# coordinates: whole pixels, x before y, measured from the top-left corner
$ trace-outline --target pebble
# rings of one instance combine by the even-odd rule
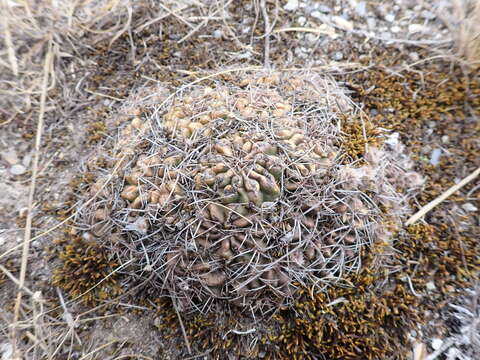
[[[431,291],[435,290],[436,288],[436,287],[433,281],[430,281],[426,283],[426,288]]]
[[[423,10],[421,13],[422,16],[427,19],[432,20],[436,18],[436,15],[433,13],[427,10]]]
[[[439,163],[442,152],[442,150],[438,148],[436,148],[432,151],[430,159],[430,163],[435,166],[437,166]]]
[[[1,359],[13,359],[13,346],[10,344],[6,342],[1,344],[0,345],[0,351]]]
[[[399,138],[400,134],[397,132],[395,132],[390,135],[389,135],[385,141],[385,143],[391,146],[391,147],[395,147],[399,142]]]
[[[416,52],[410,52],[409,55],[410,59],[415,62],[419,60],[419,54]]]
[[[339,61],[343,59],[343,53],[338,51],[334,53],[334,60]]]
[[[370,17],[368,18],[367,19],[367,25],[370,30],[373,30],[376,26],[376,20],[374,18]]]
[[[299,4],[298,0],[288,0],[288,1],[283,8],[287,11],[294,11],[298,9],[299,5]]]
[[[317,41],[318,37],[317,35],[310,33],[308,34],[306,34],[305,37],[306,41],[310,43],[315,43]]]
[[[442,144],[443,143],[445,144],[449,142],[449,136],[447,135],[445,135],[441,137]]]
[[[394,33],[399,33],[401,30],[402,29],[398,26],[395,26],[391,27],[391,32]]]
[[[11,167],[10,170],[9,170],[12,175],[21,175],[25,173],[26,172],[26,168],[22,165],[20,164],[16,164]]]
[[[381,36],[383,39],[387,39],[388,40],[392,38],[392,36],[391,32],[383,32],[382,34],[381,32]]]
[[[333,15],[332,20],[336,25],[345,30],[351,31],[354,28],[353,23],[347,20],[342,17],[338,16],[334,16]]]
[[[443,341],[441,339],[435,338],[433,340],[432,338],[431,347],[435,350],[436,350],[440,349],[443,343]]]
[[[393,22],[395,19],[395,15],[393,14],[388,14],[385,16],[385,20],[389,22]]]
[[[214,31],[213,34],[212,34],[215,39],[221,39],[223,35],[223,34],[222,30],[217,29],[217,30]]]
[[[10,150],[6,151],[5,151],[0,154],[3,159],[11,166],[17,164],[19,160],[15,152]]]
[[[447,354],[446,352],[447,359],[459,359],[461,355],[462,357],[462,351],[461,351],[455,347],[450,347],[448,350]]]
[[[299,25],[303,26],[305,25],[307,20],[306,19],[304,16],[300,16],[297,20],[297,21]]]
[[[463,210],[465,210],[467,212],[477,212],[478,210],[478,208],[474,205],[471,203],[467,202],[461,206]]]
[[[323,14],[319,11],[312,11],[310,15],[315,18],[319,19],[323,19]]]
[[[355,12],[356,12],[358,16],[363,17],[365,17],[367,13],[366,10],[366,2],[364,1],[360,1],[355,8]]]
[[[22,158],[22,162],[23,166],[28,167],[29,167],[32,157],[32,154],[30,153],[26,155],[25,155],[23,159]]]
[[[409,33],[413,34],[414,33],[421,33],[426,32],[426,28],[422,25],[420,24],[410,24],[408,27],[408,29]]]
[[[323,13],[329,13],[333,10],[331,8],[325,5],[320,5],[319,7],[318,5],[318,10]]]

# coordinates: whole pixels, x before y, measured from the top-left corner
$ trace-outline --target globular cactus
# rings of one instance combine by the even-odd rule
[[[146,286],[150,291],[168,291],[183,308],[207,311],[215,303],[225,302],[264,311],[290,303],[299,284],[321,288],[339,281],[348,273],[360,269],[362,252],[377,242],[387,242],[405,208],[404,195],[398,192],[406,191],[406,170],[396,164],[397,155],[384,149],[371,149],[366,152],[362,163],[353,161],[343,152],[340,115],[354,115],[355,110],[342,90],[332,81],[314,74],[289,76],[275,73],[268,75],[253,75],[229,84],[219,84],[215,87],[194,87],[162,102],[147,105],[134,102],[127,113],[133,114],[115,142],[104,146],[110,160],[107,169],[101,169],[85,200],[94,194],[98,196],[76,220],[115,253],[120,262],[130,262],[124,273],[132,278],[148,279]],[[140,105],[144,106],[143,115],[130,110]],[[109,181],[105,174],[114,170],[116,175]]]

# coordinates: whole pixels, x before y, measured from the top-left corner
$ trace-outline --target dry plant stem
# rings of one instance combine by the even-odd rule
[[[42,137],[46,98],[47,92],[47,87],[50,71],[52,67],[53,56],[52,45],[53,45],[51,35],[49,35],[48,44],[48,48],[45,56],[44,71],[41,91],[40,106],[35,145],[35,154],[32,169],[32,175],[29,192],[28,205],[25,233],[23,245],[22,258],[19,281],[19,288],[14,310],[14,319],[11,331],[11,338],[13,353],[16,357],[16,328],[20,313],[20,307],[23,293],[22,290],[24,286],[26,274],[31,233],[32,221],[33,198],[35,190],[39,159],[40,155],[40,149]]]
[[[192,353],[190,345],[186,332],[183,322],[183,321],[179,312],[178,309],[175,299],[173,296],[171,296],[173,305],[177,315],[184,339],[186,347],[187,347],[188,354],[191,355]]]
[[[412,360],[425,360],[425,359],[427,355],[426,345],[423,343],[416,342],[414,346],[413,352],[413,356]]]
[[[117,339],[119,340],[113,340],[107,343],[102,345],[88,353],[81,357],[79,360],[84,360],[88,358],[97,352],[98,352],[107,347],[115,343],[122,341],[123,340]]]
[[[13,276],[13,274],[4,267],[1,264],[0,266],[0,271],[1,271],[13,282],[20,287],[20,281]],[[26,287],[25,286],[21,286],[21,287],[28,295],[33,296],[33,292]]]
[[[270,27],[270,23],[267,10],[266,7],[266,0],[261,0],[260,5],[264,19],[264,34],[265,38],[264,43],[264,65],[266,69],[270,69],[270,31],[271,31]]]
[[[127,354],[114,358],[114,360],[126,359],[135,358],[147,360],[153,360],[153,358],[146,356],[138,354]]]
[[[333,33],[330,31],[322,30],[314,28],[298,27],[288,27],[284,28],[275,29],[272,33],[291,32],[307,32],[312,33],[329,35]]]
[[[7,10],[8,5],[6,0],[2,0],[1,8],[4,15],[3,18],[4,33],[5,37],[4,39],[5,43],[8,53],[8,58],[11,65],[11,68],[15,76],[18,76],[18,65],[13,44],[9,27],[8,17]]]
[[[450,196],[457,191],[466,185],[480,175],[480,166],[473,173],[466,177],[461,181],[457,184],[451,187],[446,191],[435,199],[430,202],[424,206],[416,213],[408,219],[405,225],[408,226],[413,224],[430,211]]]

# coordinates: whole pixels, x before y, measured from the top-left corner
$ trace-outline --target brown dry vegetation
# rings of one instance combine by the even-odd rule
[[[447,338],[458,328],[449,310],[450,304],[462,305],[463,297],[478,284],[480,267],[480,228],[478,212],[467,211],[466,203],[480,209],[478,178],[434,208],[418,223],[399,230],[394,239],[394,252],[387,262],[373,263],[325,293],[314,293],[306,287],[294,306],[265,319],[253,319],[239,311],[203,315],[179,313],[170,300],[142,290],[141,283],[122,288],[118,265],[105,250],[79,238],[69,225],[77,210],[78,189],[87,188],[94,176],[87,171],[84,160],[111,136],[108,119],[137,88],[162,85],[171,89],[187,84],[212,85],[211,79],[227,81],[240,70],[256,70],[267,66],[282,71],[307,67],[307,61],[292,54],[303,45],[297,35],[305,33],[279,1],[127,1],[119,0],[38,2],[0,0],[0,134],[3,170],[0,222],[3,230],[0,246],[0,355],[17,359],[177,359],[199,356],[214,359],[258,358],[277,359],[405,359],[411,356],[415,342],[429,344],[432,337]],[[378,126],[398,133],[426,182],[419,196],[411,204],[414,212],[480,167],[480,81],[478,77],[480,6],[478,1],[456,1],[452,9],[435,9],[454,37],[454,42],[430,41],[387,41],[373,37],[366,41],[363,33],[335,28],[340,36],[312,46],[310,56],[323,62],[309,67],[332,75],[350,90],[350,97],[361,107],[368,125],[366,135],[354,123],[346,129],[347,149],[351,157],[361,157],[365,143],[376,144]],[[30,157],[25,174],[11,175],[4,153],[12,150],[21,158]],[[436,167],[429,162],[432,151],[440,146],[443,155]],[[342,61],[332,62],[332,53],[346,48],[350,50]],[[473,359],[480,347],[460,348]],[[296,26],[296,31],[270,31]],[[364,265],[373,260],[365,253]]]

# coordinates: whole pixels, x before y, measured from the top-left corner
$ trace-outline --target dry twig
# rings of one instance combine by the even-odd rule
[[[413,215],[406,221],[405,225],[408,226],[413,224],[445,200],[450,196],[472,181],[480,175],[480,168],[478,168],[470,174],[457,184],[454,185],[447,190],[439,196],[421,208],[418,212]]]
[[[53,44],[51,36],[48,37],[48,48],[45,56],[44,69],[44,74],[41,91],[39,118],[38,117],[37,130],[35,144],[35,154],[32,167],[32,174],[29,192],[28,207],[23,247],[19,283],[19,288],[15,304],[14,315],[14,319],[11,332],[11,338],[13,349],[13,353],[16,354],[16,345],[17,341],[16,334],[16,328],[20,313],[20,308],[23,292],[22,290],[24,286],[26,276],[29,248],[31,235],[32,219],[33,202],[36,184],[37,175],[40,156],[40,149],[42,138],[46,99],[48,82],[53,60],[53,53],[52,48]]]

